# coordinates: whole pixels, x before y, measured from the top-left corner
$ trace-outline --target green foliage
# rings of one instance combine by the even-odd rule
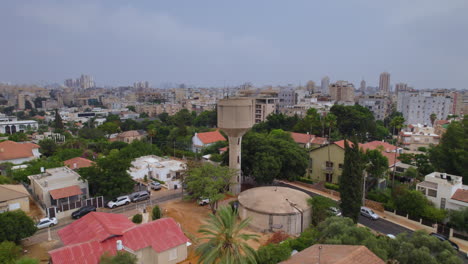
[[[138,260],[137,256],[125,251],[118,251],[116,255],[114,256],[109,255],[111,254],[106,253],[102,256],[101,257],[99,263],[102,264],[136,264]]]
[[[160,207],[157,205],[153,207],[152,212],[152,220],[156,220],[161,218],[162,217],[162,213]]]
[[[196,247],[196,253],[199,257],[199,263],[207,264],[218,263],[256,263],[256,252],[246,242],[250,240],[256,240],[257,235],[243,233],[242,231],[248,226],[250,219],[248,218],[237,222],[237,215],[230,206],[224,206],[219,209],[216,215],[210,213],[207,224],[201,226],[198,232],[204,236],[200,238],[201,243]]]
[[[27,257],[23,257],[21,258],[14,263],[16,264],[39,264],[39,260]]]
[[[437,171],[449,173],[450,174],[462,176],[464,184],[468,184],[468,166],[465,165],[468,164],[468,117],[466,114],[464,118],[461,122],[452,122],[448,127],[440,142],[440,144],[432,148],[429,152],[430,160]]]
[[[204,111],[202,112],[196,117],[194,121],[194,125],[198,127],[216,127],[217,123],[217,110],[212,110],[208,111]]]
[[[142,214],[135,214],[132,218],[132,222],[138,224],[142,223],[143,217],[142,219]]]
[[[218,141],[206,147],[202,150],[202,155],[213,154],[217,154],[219,153],[219,149],[227,146],[228,144],[228,142],[226,141]]]
[[[327,217],[332,216],[332,214],[329,209],[331,207],[336,207],[337,203],[331,199],[323,196],[316,196],[308,200],[308,204],[311,205],[312,213],[312,225],[316,226],[321,222],[327,218]]]
[[[313,184],[315,183],[310,179],[305,177],[304,177],[300,177],[296,180],[304,183]]]
[[[285,131],[292,131],[294,127],[297,123],[299,121],[299,117],[296,115],[292,116],[288,116],[284,114],[280,113],[278,114],[271,114],[267,116],[266,121],[256,124],[253,126],[252,130],[256,132],[267,133],[268,133],[273,129],[281,129]]]
[[[19,243],[21,239],[28,237],[34,234],[37,229],[33,220],[29,217],[21,210],[17,210],[5,212],[0,214],[0,241],[11,241]]]
[[[96,128],[84,127],[78,131],[78,136],[85,139],[94,140],[105,139],[105,132],[102,130]]]
[[[426,197],[420,192],[415,190],[405,190],[403,195],[399,195],[394,198],[394,202],[397,210],[407,213],[415,217],[420,217],[424,214],[424,209],[428,202]]]
[[[285,243],[277,244],[270,244],[263,246],[260,247],[257,252],[257,263],[262,264],[276,264],[288,259],[291,255],[292,250],[289,245],[288,243],[284,242]]]
[[[61,117],[58,111],[58,109],[55,109],[55,115],[54,124],[54,128],[57,130],[62,130],[64,129],[64,125]]]
[[[143,156],[150,155],[162,156],[162,153],[160,149],[156,146],[152,144],[148,144],[142,141],[136,140],[130,144],[126,147],[120,150],[119,155],[120,157],[124,159],[128,159],[132,160],[139,157]]]
[[[24,163],[29,166],[23,169],[19,169],[12,171],[13,177],[14,180],[18,182],[24,182],[29,183],[29,178],[28,180],[27,176],[38,174],[41,173],[41,167],[44,167],[46,169],[50,168],[54,168],[63,166],[63,162],[61,162],[55,159],[51,158],[41,158]]]
[[[317,111],[316,109],[312,108],[307,111],[307,115],[302,119],[298,120],[296,124],[293,128],[293,131],[296,132],[304,133],[308,132],[315,135],[317,134],[321,134],[322,128],[322,124],[320,115]]]
[[[418,151],[425,152],[427,152],[427,148],[425,147],[418,147]]]
[[[6,176],[2,175],[0,175],[0,184],[9,184],[13,183],[13,180]]]
[[[389,189],[379,190],[375,189],[368,192],[366,198],[367,196],[367,199],[382,203],[384,203],[384,204],[390,201],[391,199],[391,190]]]
[[[419,174],[417,169],[413,167],[409,167],[403,174],[404,177],[408,178],[415,179],[419,177]]]
[[[103,131],[107,134],[111,134],[118,133],[120,130],[119,124],[115,122],[106,122],[104,123],[97,128]]]
[[[39,142],[40,150],[41,154],[42,154],[48,157],[52,156],[56,152],[58,147],[55,141],[51,139],[44,139]]]
[[[196,200],[202,198],[206,198],[210,199],[210,206],[214,214],[216,211],[218,201],[224,197],[223,193],[228,190],[230,179],[238,173],[236,171],[228,167],[220,166],[216,166],[209,163],[191,163],[184,179],[188,193],[190,193],[189,198]]]
[[[380,150],[376,149],[372,150],[368,149],[365,153],[363,157],[365,162],[369,164],[366,167],[366,171],[367,171],[370,177],[378,178],[382,178],[386,176],[386,173],[388,170],[389,165],[387,157],[383,156]]]
[[[455,228],[456,230],[461,231],[468,232],[468,208],[464,208],[463,210],[452,210],[449,215],[450,217],[449,224]]]
[[[83,154],[83,150],[79,149],[62,148],[58,150],[52,155],[55,157],[59,160],[62,161],[64,161],[72,158],[79,157]]]
[[[370,110],[365,107],[361,106],[357,104],[353,106],[347,106],[335,104],[329,111],[337,117],[337,128],[341,134],[347,137],[357,136],[360,141],[363,141],[367,139],[367,134],[373,137],[376,133],[376,125],[373,114]]]
[[[8,140],[10,140],[16,142],[22,142],[27,141],[29,140],[26,134],[25,133],[17,132],[19,133],[15,133],[8,136]]]
[[[362,204],[363,169],[364,169],[362,153],[359,148],[357,140],[352,140],[352,145],[350,148],[348,141],[345,139],[345,154],[342,174],[339,180],[341,199],[341,204],[340,204],[343,216],[350,217],[356,224],[360,212],[360,208]]]
[[[127,108],[129,111],[136,112],[136,110],[135,106],[127,106]]]
[[[327,183],[324,183],[325,188],[332,190],[337,191],[339,192],[340,190],[340,186],[336,184],[325,182]]]
[[[16,245],[14,242],[6,241],[4,241],[0,243],[0,263],[7,264],[14,264],[16,259],[20,256],[21,252],[21,247]]]

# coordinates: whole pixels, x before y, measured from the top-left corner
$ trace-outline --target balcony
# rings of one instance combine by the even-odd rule
[[[334,168],[330,166],[322,165],[322,170],[325,172],[330,173],[328,172],[333,172]]]

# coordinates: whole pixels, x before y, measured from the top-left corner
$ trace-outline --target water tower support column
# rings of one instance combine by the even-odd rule
[[[229,144],[229,162],[230,168],[236,169],[237,171],[236,175],[231,178],[230,191],[232,193],[236,195],[240,193],[241,191],[242,178],[241,173],[241,143],[242,137],[240,136],[228,136]]]

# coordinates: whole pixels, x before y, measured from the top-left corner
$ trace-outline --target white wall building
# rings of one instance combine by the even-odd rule
[[[368,95],[361,97],[359,100],[359,104],[369,109],[373,114],[376,120],[382,120],[388,115],[389,111],[390,101],[388,97],[381,95]]]
[[[462,177],[438,172],[433,172],[433,173],[426,175],[424,181],[417,184],[417,190],[421,191],[428,199],[434,203],[435,207],[443,209],[457,210],[461,210],[468,207],[468,186],[462,184]]]
[[[402,112],[406,124],[414,124],[418,123],[430,125],[431,124],[430,115],[434,113],[437,117],[438,120],[444,120],[451,112],[453,103],[451,97],[439,93],[423,92],[398,92],[397,107],[397,111]]]
[[[178,160],[164,158],[153,155],[149,155],[147,156],[143,156],[136,159],[131,163],[131,166],[128,172],[133,179],[144,179],[145,175],[146,175],[148,179],[153,178],[165,182],[165,186],[169,189],[181,188],[181,174],[186,168],[186,163]]]
[[[24,120],[18,121],[17,118],[18,117],[1,115],[0,118],[0,133],[5,134],[11,134],[15,133],[20,132],[24,133],[30,130],[31,131],[35,131],[38,129],[38,125],[37,121],[31,120]]]

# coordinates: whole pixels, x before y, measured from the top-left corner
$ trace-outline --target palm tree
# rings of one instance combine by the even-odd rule
[[[152,140],[153,138],[154,137],[155,137],[157,132],[156,129],[155,125],[151,124],[152,125],[149,125],[147,129],[147,133],[150,138],[150,143],[153,144]]]
[[[237,220],[237,213],[229,206],[223,206],[218,210],[216,215],[210,213],[209,217],[208,224],[202,225],[198,232],[204,235],[201,239],[202,243],[196,248],[196,252],[199,256],[199,260],[198,263],[208,264],[217,263],[229,264],[246,263],[256,263],[256,252],[246,242],[251,239],[256,240],[257,235],[241,233],[244,228],[249,224],[250,220],[249,218],[243,220],[239,222]]]
[[[403,128],[404,123],[405,121],[404,117],[401,116],[397,116],[393,118],[390,123],[390,126],[393,126],[393,134],[395,134],[395,130],[397,130],[399,132],[401,128]],[[394,164],[390,164],[388,165],[393,165],[392,185],[392,188],[394,185],[394,178],[396,171],[396,165]],[[397,154],[397,150],[396,148],[394,159],[396,163]],[[398,146],[398,135],[396,140],[395,145]]]
[[[430,116],[430,120],[432,125],[433,128],[434,126],[434,124],[437,118],[437,115],[434,113],[433,112]]]

